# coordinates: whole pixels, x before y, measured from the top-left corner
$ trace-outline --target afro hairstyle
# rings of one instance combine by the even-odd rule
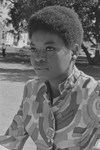
[[[71,9],[64,6],[56,5],[52,6],[49,6],[42,9],[37,12],[30,17],[28,24],[28,31],[29,37],[31,40],[32,34],[36,31],[41,30],[50,32],[58,34],[62,39],[67,47],[68,48],[73,48],[76,43],[80,46],[81,46],[83,39],[83,30],[82,25],[79,19],[77,14]]]

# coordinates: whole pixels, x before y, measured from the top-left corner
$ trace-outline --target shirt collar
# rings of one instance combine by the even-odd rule
[[[76,68],[78,67],[74,66],[73,70],[70,76],[64,81],[58,85],[60,93],[62,94],[63,92],[66,88],[69,89],[73,87],[74,87],[75,82],[76,82],[78,77],[80,76],[80,71]]]
[[[68,90],[74,87],[75,84],[77,80],[81,73],[77,68],[78,67],[74,66],[73,70],[70,76],[61,83],[58,85],[58,87],[61,95],[63,93],[65,89],[69,89]],[[50,94],[50,85],[48,81],[46,81],[45,84],[46,92]],[[49,88],[49,92],[48,90]]]

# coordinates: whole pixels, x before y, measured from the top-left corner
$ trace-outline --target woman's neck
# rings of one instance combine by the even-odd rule
[[[63,82],[72,74],[73,70],[71,67],[71,71],[70,69],[68,73],[67,72],[59,77],[60,78],[57,78],[53,80],[49,80],[50,85],[54,98],[56,95],[56,97],[60,95],[59,87],[59,83],[60,84]]]

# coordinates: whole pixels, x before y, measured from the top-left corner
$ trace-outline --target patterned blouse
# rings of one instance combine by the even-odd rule
[[[28,81],[25,86],[24,91],[22,103],[18,112],[15,116],[12,123],[8,129],[4,136],[0,135],[0,144],[5,147],[11,150],[21,150],[27,139],[30,136],[37,147],[37,150],[98,150],[94,148],[98,148],[100,150],[100,82],[95,81],[94,78],[87,75],[80,71],[75,67],[74,71],[70,77],[59,85],[60,96],[53,99],[51,93],[50,89],[49,82],[41,83],[38,78]]]

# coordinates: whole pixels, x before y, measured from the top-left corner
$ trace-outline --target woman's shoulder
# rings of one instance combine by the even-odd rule
[[[78,83],[79,86],[83,89],[90,89],[96,87],[97,83],[98,84],[95,78],[87,74],[82,71],[77,69],[76,67],[75,69],[75,73],[78,75],[76,75],[79,82]]]
[[[32,79],[27,81],[25,85],[26,92],[29,98],[30,97],[33,95],[37,95],[38,92],[40,87],[43,86],[44,86],[44,82],[41,82],[39,78],[37,76]]]
[[[79,80],[78,84],[81,90],[83,96],[85,100],[89,98],[91,94],[94,94],[98,91],[96,90],[100,91],[100,81],[98,81],[94,78],[92,76],[88,75],[83,72],[82,73],[81,71]]]
[[[82,84],[82,89],[89,89],[87,90],[91,89],[89,90],[94,90],[98,84],[98,81],[93,77],[84,73],[85,72],[81,72],[81,84],[82,82],[81,86]]]
[[[38,77],[36,76],[32,79],[28,80],[25,84],[26,87],[32,86],[30,87],[35,87],[35,85],[40,83],[40,81]]]

